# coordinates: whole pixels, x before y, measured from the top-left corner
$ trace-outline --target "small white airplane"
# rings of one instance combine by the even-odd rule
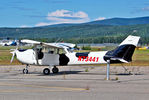
[[[0,45],[5,46],[16,46],[17,44],[17,40],[5,40],[7,41],[2,41],[0,44]]]
[[[14,58],[15,55],[16,57],[21,63],[26,64],[26,68],[24,70],[23,68],[23,73],[27,74],[28,72],[28,66],[31,65],[39,65],[53,67],[52,70],[53,73],[58,73],[59,71],[59,70],[56,66],[76,65],[87,64],[108,64],[110,65],[112,63],[127,63],[132,61],[132,56],[137,45],[139,41],[140,37],[136,36],[132,36],[130,35],[115,49],[111,51],[106,51],[92,52],[78,53],[73,51],[75,44],[67,43],[49,43],[39,42],[31,40],[22,40],[21,42],[25,43],[29,43],[34,44],[34,49],[30,49],[24,50],[20,49],[16,49],[12,52],[11,52],[13,55],[11,61],[12,62]],[[48,75],[50,74],[50,68],[46,68],[43,70],[43,74]]]

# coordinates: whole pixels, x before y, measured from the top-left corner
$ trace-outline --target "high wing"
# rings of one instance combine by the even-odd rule
[[[70,48],[74,48],[75,46],[75,44],[69,43],[53,43],[61,47]]]
[[[63,48],[59,46],[52,43],[48,43],[35,41],[33,40],[24,39],[20,41],[23,43],[24,43],[36,45],[40,45],[53,48]]]
[[[23,43],[24,43],[36,45],[40,45],[48,47],[57,48],[74,48],[75,44],[69,43],[48,43],[36,41],[32,40],[24,39],[20,41]]]
[[[36,41],[32,40],[24,39],[20,41],[23,43],[32,44],[33,44],[37,45],[41,43],[41,42]]]

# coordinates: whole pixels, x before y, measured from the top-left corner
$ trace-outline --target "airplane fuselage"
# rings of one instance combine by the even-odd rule
[[[102,64],[106,63],[106,60],[105,62],[104,57],[107,52],[108,51],[93,52],[79,53],[75,52],[63,54],[54,54],[48,53],[46,52],[41,55],[43,56],[37,59],[37,55],[35,51],[32,49],[28,49],[26,50],[17,50],[16,52],[16,56],[17,58],[21,63],[33,65],[41,65],[48,66],[53,65],[51,66],[67,65],[74,65],[78,64],[76,65],[83,64]]]

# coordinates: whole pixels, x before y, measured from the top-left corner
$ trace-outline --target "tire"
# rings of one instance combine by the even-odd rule
[[[43,71],[44,76],[45,75],[49,75],[50,73],[50,69],[49,68],[45,68]]]
[[[59,72],[59,69],[55,67],[52,69],[52,71],[54,74]]]
[[[23,74],[28,74],[28,69],[23,69]]]

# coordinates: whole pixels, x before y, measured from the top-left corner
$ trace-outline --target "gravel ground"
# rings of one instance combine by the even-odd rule
[[[17,66],[0,66],[0,100],[43,100],[41,99],[48,100],[102,100],[148,100],[149,96],[149,67],[137,66],[126,67],[127,71],[126,69],[120,66],[111,66],[110,69],[111,73],[110,78],[111,80],[108,81],[104,80],[106,76],[106,67],[104,66],[89,66],[62,66],[64,67],[59,66],[60,72],[61,73],[55,74],[51,74],[46,76],[42,74],[42,70],[47,66],[31,66],[29,69],[29,74],[26,75],[22,74],[22,70],[25,66],[21,65]]]

